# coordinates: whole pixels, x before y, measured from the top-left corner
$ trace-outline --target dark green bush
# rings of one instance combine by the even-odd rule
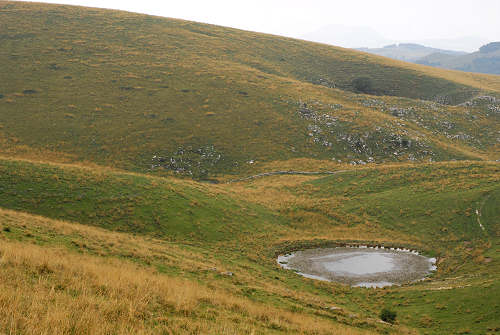
[[[371,78],[367,77],[357,77],[359,78],[355,78],[352,82],[352,85],[355,91],[361,93],[373,93],[374,91],[373,84]]]
[[[397,314],[393,311],[386,308],[385,308],[381,311],[380,316],[381,320],[392,324],[395,322]]]

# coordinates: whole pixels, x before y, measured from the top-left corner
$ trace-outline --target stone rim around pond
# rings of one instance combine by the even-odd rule
[[[369,247],[345,247],[312,249],[300,251],[278,257],[277,262],[282,268],[293,270],[306,278],[343,283],[351,286],[368,287],[382,287],[394,285],[400,285],[425,279],[432,271],[436,270],[436,259],[422,256],[417,252],[404,249]]]

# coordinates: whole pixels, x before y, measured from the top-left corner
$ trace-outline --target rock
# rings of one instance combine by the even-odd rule
[[[308,116],[312,114],[313,112],[313,111],[305,107],[301,107],[299,110],[299,114],[300,113],[303,115]]]

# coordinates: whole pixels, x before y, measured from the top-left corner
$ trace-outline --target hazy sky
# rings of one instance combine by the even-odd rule
[[[143,13],[179,18],[293,37],[300,37],[325,25],[363,26],[372,28],[389,40],[400,41],[410,41],[434,39],[445,39],[469,36],[476,36],[488,41],[500,40],[500,0],[339,0],[258,0],[248,1],[226,0],[58,0],[46,0],[46,2],[74,4],[98,7],[120,9]]]

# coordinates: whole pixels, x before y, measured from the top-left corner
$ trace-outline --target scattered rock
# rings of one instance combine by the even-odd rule
[[[216,150],[213,145],[207,145],[207,146],[196,149],[190,146],[185,148],[181,146],[173,153],[168,153],[164,156],[157,154],[152,157],[151,169],[162,168],[173,171],[179,174],[188,175],[197,178],[206,178],[210,172],[215,170],[216,166],[222,161],[222,153]]]
[[[324,86],[330,88],[336,88],[336,84],[332,81],[327,79],[322,78],[318,78],[320,79],[314,80],[311,82],[314,84]]]
[[[54,63],[51,64],[47,67],[51,70],[60,70],[61,68],[58,64]]]

